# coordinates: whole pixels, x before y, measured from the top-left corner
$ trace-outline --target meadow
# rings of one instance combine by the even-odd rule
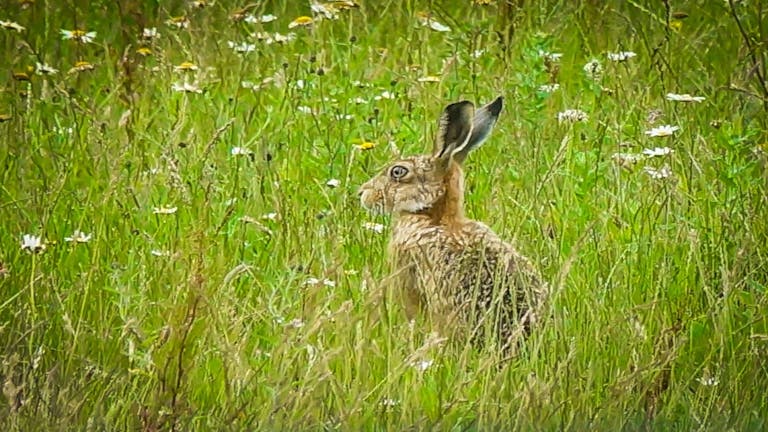
[[[4,0],[0,9],[0,167],[0,423],[6,431],[59,430],[768,430],[768,116],[768,8],[758,1],[421,1],[417,0],[311,3],[307,1],[102,1]],[[359,204],[358,187],[396,156],[429,152],[443,106],[462,99],[484,103],[503,94],[506,104],[492,137],[466,161],[467,215],[485,222],[535,262],[553,287],[547,317],[512,357],[447,341],[421,318],[410,323],[384,290],[389,217],[369,215]]]

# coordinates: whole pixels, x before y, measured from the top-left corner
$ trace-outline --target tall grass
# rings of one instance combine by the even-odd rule
[[[220,1],[201,9],[188,2],[94,2],[5,2],[0,19],[21,23],[27,30],[0,29],[5,71],[0,98],[0,182],[0,353],[3,390],[1,421],[5,430],[402,430],[406,429],[507,430],[598,429],[757,430],[767,427],[768,345],[768,237],[765,61],[766,9],[758,2],[683,2],[673,11],[666,2],[514,2],[482,6],[467,2],[367,2],[295,32],[297,39],[283,44],[254,40],[252,32],[287,33],[290,20],[312,12],[306,2],[262,2],[247,13],[276,15],[275,23],[234,22],[236,5]],[[443,340],[424,320],[409,322],[383,291],[388,220],[367,215],[358,205],[356,188],[396,155],[429,151],[438,114],[445,104],[463,98],[483,103],[501,93],[508,102],[492,138],[467,161],[467,214],[486,222],[536,262],[555,288],[549,316],[512,359]],[[97,31],[94,44],[61,39],[60,29]],[[632,162],[616,153],[635,153],[668,146],[673,153]],[[41,236],[47,247],[38,254],[20,248],[23,233]],[[584,122],[558,122],[558,112],[579,108],[589,116]],[[438,32],[419,24],[423,10],[453,31]],[[644,132],[664,124],[680,127],[671,137],[650,137]],[[582,68],[594,57],[603,67],[602,79],[590,79]],[[667,101],[667,92],[707,97],[700,103]],[[620,63],[608,60],[606,52],[633,51],[638,55]],[[238,55],[227,41],[255,43],[255,51]],[[33,73],[36,61],[61,70],[52,76]],[[164,21],[186,14],[190,27],[178,30]],[[76,229],[92,236],[88,242],[66,242]],[[94,64],[93,71],[69,71],[79,59]],[[202,93],[173,91],[173,83],[198,86]],[[158,28],[158,40],[141,40],[144,28]],[[182,73],[173,69],[187,60],[199,69]],[[645,170],[666,167],[667,178],[655,178]],[[561,85],[551,94],[539,89],[548,82]],[[563,54],[559,60],[547,59],[546,52]],[[440,82],[419,81],[430,74]]]

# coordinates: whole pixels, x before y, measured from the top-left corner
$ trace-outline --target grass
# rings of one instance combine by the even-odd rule
[[[255,17],[272,12],[278,21],[261,25],[231,21],[235,6],[221,1],[200,10],[185,2],[91,2],[74,6],[42,1],[9,3],[0,19],[18,22],[27,30],[0,29],[0,46],[7,60],[0,98],[0,179],[0,293],[1,422],[6,430],[444,430],[756,430],[768,427],[768,297],[767,122],[764,87],[766,51],[757,41],[768,32],[759,1],[734,4],[683,2],[673,11],[661,4],[533,1],[505,14],[511,6],[445,2],[368,2],[309,28],[293,28],[297,39],[284,44],[253,41],[249,32],[286,32],[291,19],[312,13],[305,2],[264,2],[250,11]],[[355,190],[398,152],[412,154],[430,150],[437,117],[444,104],[464,98],[483,104],[501,93],[507,104],[492,138],[467,161],[467,214],[488,224],[536,262],[555,287],[550,316],[512,360],[500,363],[496,354],[441,341],[424,322],[407,323],[400,307],[381,294],[388,221],[364,213]],[[670,146],[672,153],[620,167],[614,155]],[[60,29],[97,31],[94,44],[61,39]],[[47,249],[37,254],[19,248],[23,233],[42,237]],[[437,32],[419,24],[418,12],[428,10],[452,32]],[[663,123],[681,127],[671,137],[651,138],[644,132]],[[585,122],[558,123],[557,114],[575,108],[589,115]],[[601,60],[602,80],[590,80],[581,68],[593,58]],[[666,101],[668,92],[706,96],[701,104]],[[43,77],[26,69],[39,61],[61,70]],[[255,52],[236,54],[226,42],[255,42]],[[624,62],[610,62],[604,53],[625,50],[638,54]],[[186,14],[190,27],[178,30],[163,22]],[[76,229],[92,236],[87,243],[64,242]],[[203,93],[174,92],[173,83],[198,85]],[[159,40],[141,41],[143,27],[158,27]],[[672,175],[656,180],[644,170],[666,166]],[[68,72],[79,59],[96,65],[91,71]],[[562,52],[560,61],[547,63],[539,51]],[[199,66],[195,72],[174,71],[185,60]],[[545,94],[538,86],[559,82],[558,91]],[[366,223],[383,223],[384,233],[374,232]],[[242,85],[272,79],[257,90]],[[156,214],[155,208],[177,208],[174,214]],[[418,81],[426,75],[440,76],[437,83]],[[146,58],[136,52],[140,46],[152,49]],[[235,146],[251,153],[232,156]]]

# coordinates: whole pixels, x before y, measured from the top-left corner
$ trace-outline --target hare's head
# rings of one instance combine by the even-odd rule
[[[498,97],[493,102],[476,110],[471,102],[463,101],[450,104],[444,110],[439,122],[439,128],[432,154],[416,156],[399,160],[391,163],[377,175],[364,184],[359,191],[362,205],[369,210],[384,213],[460,213],[463,193],[463,178],[460,166],[470,152],[481,145],[490,133],[502,108],[502,98]]]

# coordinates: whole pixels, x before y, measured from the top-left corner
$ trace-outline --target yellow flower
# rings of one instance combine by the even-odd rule
[[[79,61],[75,63],[74,67],[69,70],[68,73],[70,74],[78,72],[81,72],[93,70],[95,66],[89,62],[85,61]]]
[[[359,141],[361,142],[355,146],[360,150],[366,151],[372,149],[377,145],[373,142],[362,140]]]
[[[184,62],[179,65],[174,67],[175,70],[179,72],[195,71],[199,69],[198,66],[191,62]]]
[[[683,23],[681,20],[676,20],[678,19],[670,21],[669,26],[672,30],[676,31],[680,31],[682,29]]]
[[[290,29],[301,26],[308,26],[312,25],[314,21],[313,21],[312,17],[306,16],[301,16],[291,21],[293,22],[289,23],[288,28]]]
[[[147,47],[141,47],[136,50],[137,54],[139,54],[146,57],[147,56],[149,56],[153,54],[151,49]]]
[[[18,81],[30,81],[30,79],[29,75],[25,72],[14,72],[13,74],[13,78]]]

